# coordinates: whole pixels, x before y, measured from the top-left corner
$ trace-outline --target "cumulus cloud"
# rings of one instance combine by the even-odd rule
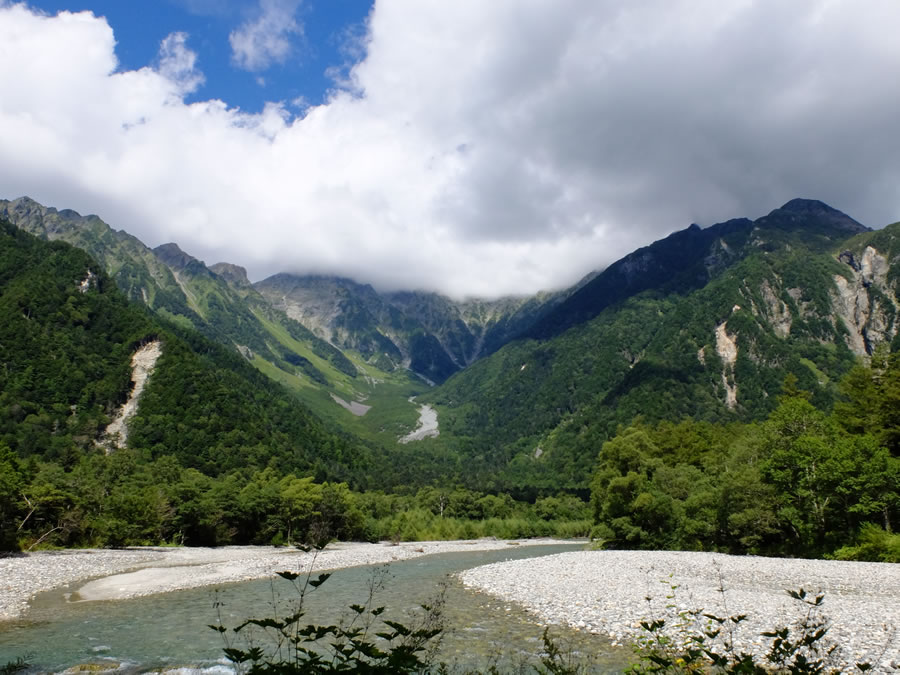
[[[197,90],[205,81],[205,76],[197,68],[197,54],[185,46],[189,35],[183,32],[173,32],[161,41],[159,53],[159,71],[162,76],[176,85],[180,94],[184,96]]]
[[[208,263],[224,260],[244,264],[255,279],[279,271],[343,274],[385,288],[427,288],[458,296],[526,293],[567,284],[636,248],[693,222],[705,225],[736,216],[757,217],[795,196],[819,198],[874,227],[900,219],[900,134],[895,133],[900,111],[900,43],[893,34],[900,23],[900,2],[872,0],[863,8],[852,0],[634,0],[630,2],[507,0],[378,0],[370,17],[363,56],[327,102],[294,115],[278,102],[251,116],[220,101],[183,102],[185,69],[117,70],[114,35],[104,20],[85,13],[38,16],[20,4],[0,7],[0,181],[6,198],[27,194],[47,204],[93,212],[153,245],[173,240]],[[275,59],[279,48],[257,47],[255,52]]]
[[[296,20],[295,15],[301,0],[261,0],[256,17],[246,21],[237,29],[230,34],[229,39],[234,63],[246,70],[255,72],[265,70],[275,63],[283,63],[292,52],[292,39],[303,33],[302,27]]]

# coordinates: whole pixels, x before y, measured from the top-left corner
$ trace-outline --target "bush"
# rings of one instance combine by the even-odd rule
[[[854,546],[845,546],[837,550],[832,557],[838,560],[863,561],[900,563],[900,534],[889,533],[876,525],[867,523],[862,526],[858,539],[858,543]]]

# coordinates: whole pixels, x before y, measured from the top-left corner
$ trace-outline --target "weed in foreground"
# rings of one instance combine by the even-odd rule
[[[236,672],[251,675],[266,673],[282,675],[345,672],[362,672],[376,674],[417,673],[432,669],[443,628],[443,588],[432,603],[420,605],[421,612],[410,625],[383,617],[384,607],[375,606],[375,597],[384,584],[387,574],[386,569],[377,570],[370,581],[368,596],[363,604],[350,605],[347,619],[335,625],[321,625],[305,622],[305,600],[309,593],[316,592],[331,576],[326,572],[314,578],[312,572],[315,561],[315,555],[305,573],[279,572],[279,576],[293,585],[296,595],[289,613],[280,616],[248,619],[230,631],[220,622],[209,627],[223,635],[225,642],[224,654],[235,666]],[[241,638],[241,646],[235,646]]]
[[[654,619],[639,622],[644,632],[633,646],[638,660],[626,671],[634,674],[657,673],[742,673],[753,674],[788,673],[792,675],[831,675],[846,672],[839,658],[839,646],[828,638],[830,622],[823,611],[824,594],[820,593],[812,597],[803,588],[786,592],[799,603],[800,617],[790,625],[763,632],[759,635],[767,640],[767,650],[763,655],[742,650],[736,640],[738,630],[748,617],[742,614],[719,616],[699,609],[678,611],[674,620]],[[855,663],[855,669],[863,673],[872,669],[870,662]],[[674,601],[678,586],[672,584],[667,599]],[[720,593],[725,601],[725,590],[720,578]],[[673,601],[667,607],[676,608]]]

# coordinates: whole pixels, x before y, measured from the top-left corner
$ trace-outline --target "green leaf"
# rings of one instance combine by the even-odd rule
[[[309,585],[314,588],[317,588],[323,584],[331,575],[330,573],[324,573],[319,575],[317,579],[309,581]]]

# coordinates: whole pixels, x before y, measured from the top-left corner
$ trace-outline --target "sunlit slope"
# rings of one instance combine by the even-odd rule
[[[131,392],[131,356],[150,341],[159,345],[161,354],[153,365],[133,416],[127,419],[127,445],[137,457],[150,460],[171,456],[182,465],[212,476],[235,470],[274,467],[281,472],[314,475],[321,480],[341,480],[365,487],[372,478],[376,452],[351,436],[334,432],[295,397],[253,368],[244,358],[191,330],[162,322],[142,306],[127,300],[101,266],[85,252],[62,242],[45,242],[0,220],[0,428],[0,443],[20,456],[53,461],[70,468],[84,456],[108,451],[106,429]]]
[[[772,410],[786,374],[793,374],[819,407],[828,408],[836,395],[835,383],[854,361],[881,344],[896,342],[898,301],[894,244],[898,226],[871,233],[850,218],[818,202],[796,200],[756,221],[732,221],[703,230],[694,226],[636,252],[611,267],[560,305],[531,331],[533,337],[512,342],[422,398],[437,405],[442,423],[440,443],[512,490],[585,488],[599,447],[620,426],[640,416],[647,420],[692,418],[719,421],[760,419]]]
[[[407,399],[427,388],[423,381],[402,368],[385,372],[360,353],[345,353],[272,306],[251,285],[242,267],[224,262],[209,267],[171,243],[152,250],[124,231],[115,231],[96,216],[82,216],[73,211],[47,208],[25,197],[12,201],[0,201],[0,214],[5,214],[15,225],[44,239],[67,241],[94,256],[130,299],[145,304],[160,316],[178,326],[194,329],[235,351],[274,380],[285,385],[320,416],[367,435],[383,437],[387,441],[396,428],[398,438],[416,424],[416,407]],[[331,394],[349,403],[363,403],[373,408],[360,418],[337,403]]]

